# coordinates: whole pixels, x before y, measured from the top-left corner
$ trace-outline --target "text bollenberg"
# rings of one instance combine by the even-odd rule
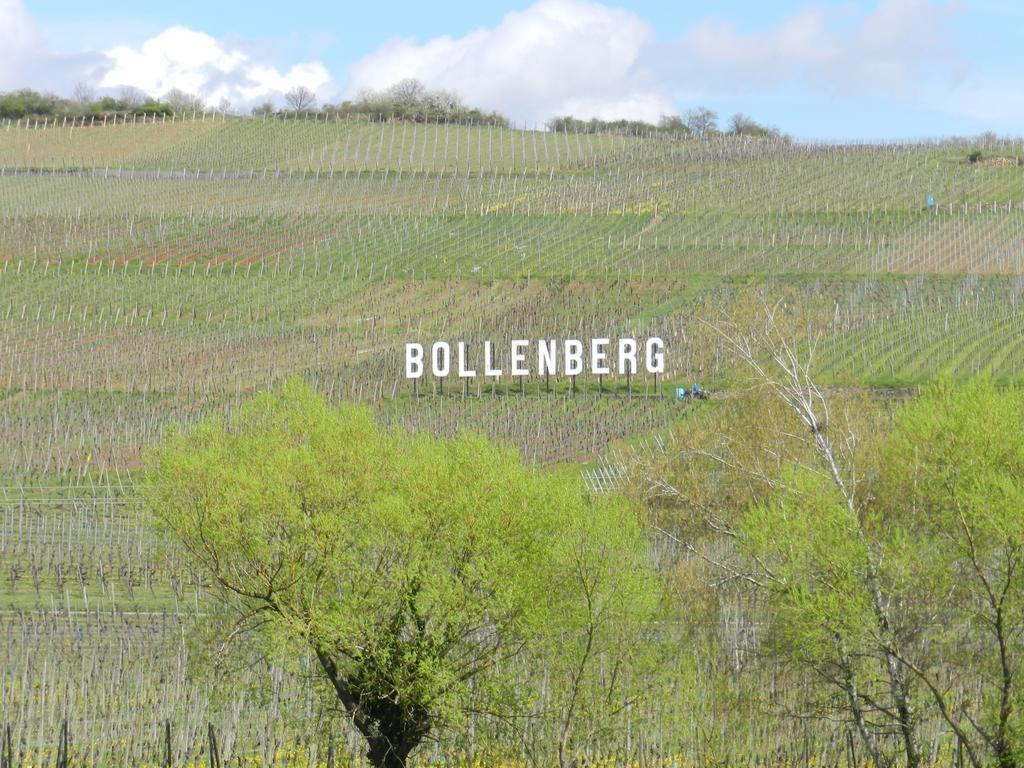
[[[470,351],[466,342],[451,343],[436,341],[427,348],[421,343],[405,343],[405,374],[407,379],[420,379],[428,369],[435,377],[444,378],[454,374],[461,378],[516,376],[543,375],[557,375],[576,376],[584,373],[587,366],[592,375],[606,375],[610,374],[631,375],[638,373],[642,364],[645,371],[652,374],[665,373],[664,341],[652,336],[642,343],[632,338],[621,338],[613,341],[609,338],[593,338],[588,347],[581,340],[512,340],[508,346],[507,362],[498,358],[492,341],[482,343],[482,360],[475,363],[470,360]]]

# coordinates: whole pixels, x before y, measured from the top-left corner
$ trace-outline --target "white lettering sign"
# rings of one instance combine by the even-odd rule
[[[458,378],[475,378],[478,374],[476,367],[482,357],[482,377],[501,378],[505,370],[498,366],[502,359],[507,359],[509,376],[552,375],[579,376],[587,371],[594,375],[608,375],[615,371],[620,375],[635,375],[642,367],[649,374],[665,373],[665,345],[660,337],[649,337],[642,344],[633,338],[592,338],[589,346],[576,339],[534,341],[522,339],[511,340],[500,356],[491,341],[483,342],[477,356],[471,361],[474,351],[466,342],[458,342],[452,355],[452,345],[444,341],[437,341],[430,345],[428,356],[423,343],[405,343],[405,375],[407,379],[419,379],[428,373],[438,378],[448,377],[454,368]]]

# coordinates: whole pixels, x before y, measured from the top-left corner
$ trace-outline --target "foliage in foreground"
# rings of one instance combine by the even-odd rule
[[[455,723],[471,701],[497,712],[514,710],[523,695],[495,670],[518,656],[553,654],[559,659],[561,705],[547,715],[559,720],[559,755],[568,761],[577,743],[575,728],[594,685],[603,685],[602,698],[613,715],[634,701],[624,682],[598,682],[594,661],[603,655],[624,672],[633,664],[637,637],[654,610],[657,592],[640,525],[630,508],[615,498],[597,500],[582,496],[577,480],[524,467],[514,451],[473,436],[439,439],[380,428],[367,409],[346,405],[333,410],[303,382],[292,380],[277,393],[260,395],[225,421],[210,419],[188,433],[179,433],[153,454],[142,492],[163,531],[179,542],[220,590],[223,606],[235,621],[230,635],[255,633],[267,655],[284,660],[297,651],[312,651],[341,708],[367,741],[369,760],[379,766],[403,766],[413,749],[444,724]]]
[[[638,472],[661,525],[681,539],[708,564],[709,572],[764,598],[764,650],[781,662],[808,671],[824,684],[812,689],[806,707],[823,719],[839,714],[873,765],[921,766],[928,762],[928,732],[948,735],[974,768],[990,764],[1011,768],[1022,764],[1021,671],[1024,631],[1024,392],[977,379],[959,387],[940,382],[910,402],[881,404],[857,395],[827,396],[802,377],[778,372],[787,359],[785,351],[759,369],[760,387],[743,402],[725,404],[719,413],[690,422],[667,463],[649,462]],[[720,590],[695,590],[699,601],[723,600]]]

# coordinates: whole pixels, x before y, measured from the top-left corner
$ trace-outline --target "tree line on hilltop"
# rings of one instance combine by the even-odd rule
[[[458,94],[449,90],[430,89],[416,79],[406,79],[382,90],[364,90],[352,99],[333,104],[319,104],[315,93],[303,85],[285,93],[283,105],[267,101],[252,108],[249,113],[254,116],[320,115],[371,121],[400,121],[426,123],[447,122],[512,128],[512,121],[505,115],[465,104]],[[225,98],[215,106],[206,103],[200,96],[174,88],[158,98],[131,87],[121,89],[117,96],[99,94],[89,85],[80,83],[69,98],[25,88],[0,93],[0,119],[14,120],[29,119],[100,117],[107,115],[168,116],[208,112],[239,114]],[[729,135],[768,138],[786,138],[777,127],[762,124],[742,113],[733,114],[724,128],[719,126],[719,113],[705,107],[696,107],[681,115],[663,115],[656,123],[632,119],[585,119],[567,115],[556,116],[546,123],[547,130],[571,133],[634,135],[656,134],[703,137]]]

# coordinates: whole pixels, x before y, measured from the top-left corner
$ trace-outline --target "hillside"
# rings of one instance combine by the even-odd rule
[[[723,398],[733,395],[739,372],[705,322],[746,316],[760,301],[781,302],[801,344],[815,343],[818,380],[831,387],[906,387],[939,377],[989,373],[1001,380],[1020,380],[1024,367],[1024,174],[1022,144],[984,146],[978,163],[967,159],[975,146],[958,142],[833,146],[725,137],[712,140],[564,134],[466,126],[196,116],[195,120],[148,120],[114,125],[20,122],[0,126],[0,495],[0,647],[21,674],[4,679],[0,724],[15,720],[24,744],[44,743],[65,715],[44,689],[62,685],[79,730],[93,726],[104,757],[149,755],[167,719],[179,723],[182,755],[213,718],[240,743],[254,742],[272,716],[245,696],[255,672],[244,670],[235,701],[197,692],[184,673],[183,619],[200,611],[204,592],[180,558],[144,529],[131,485],[144,451],[172,425],[231,410],[254,393],[299,373],[330,399],[369,402],[385,421],[443,434],[467,427],[512,442],[531,462],[570,466],[598,460],[614,445],[646,437],[683,419],[690,407],[675,400],[675,387],[699,382]],[[553,377],[421,381],[416,389],[403,377],[403,344],[441,339],[507,348],[511,339],[652,337],[667,341],[666,375]],[[306,705],[305,688],[282,685],[275,694],[293,714]]]

